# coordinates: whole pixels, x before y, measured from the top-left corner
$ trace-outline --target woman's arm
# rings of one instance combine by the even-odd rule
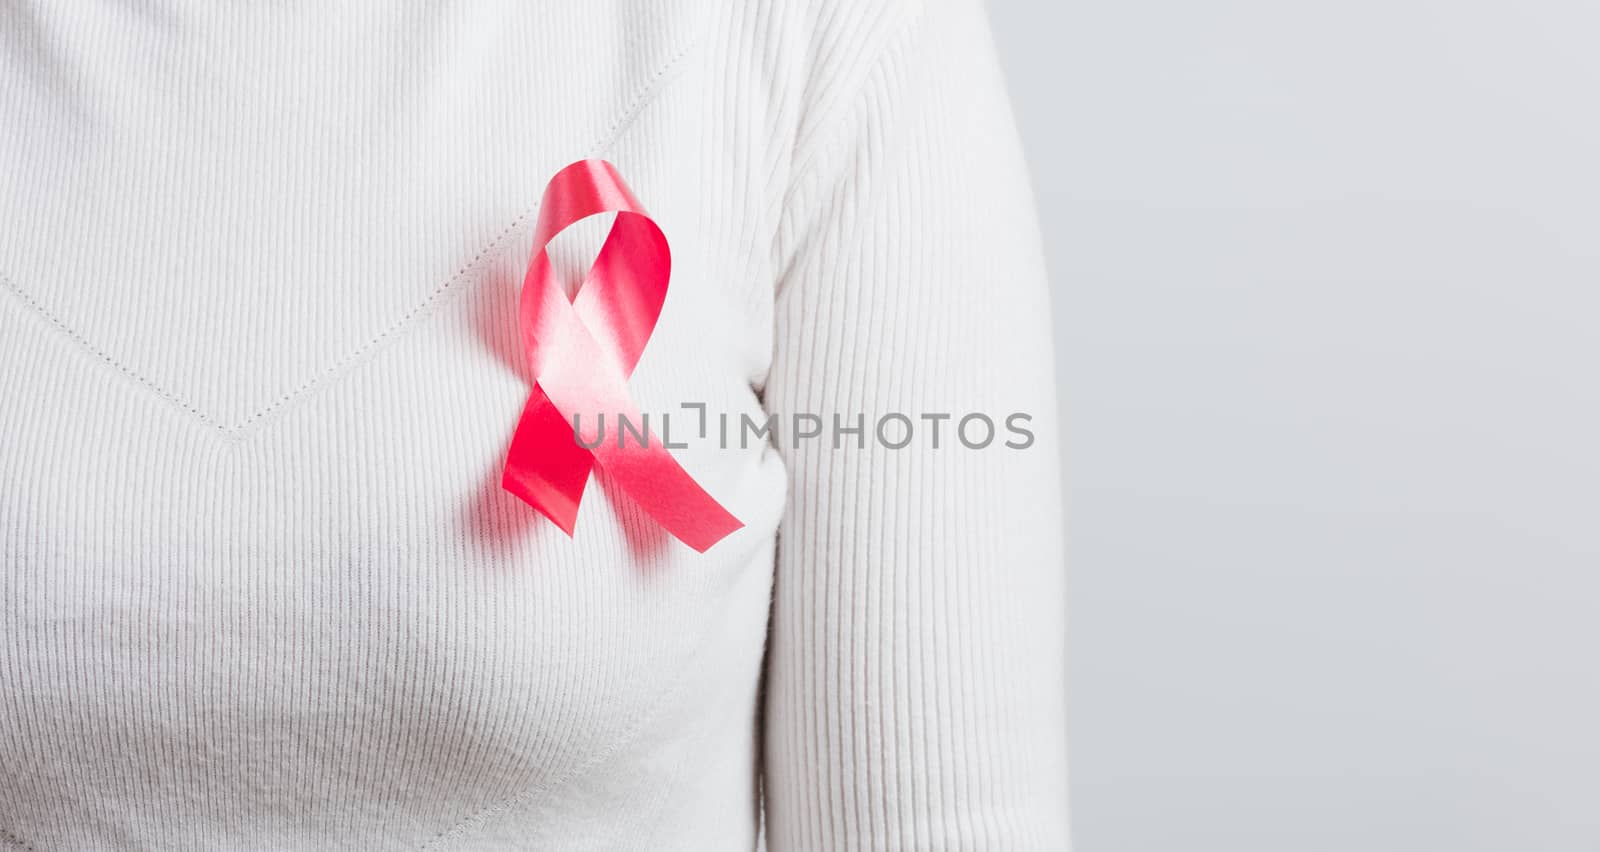
[[[818,52],[847,56],[876,31],[878,45],[853,74],[821,75],[812,90],[825,111],[806,120],[779,237],[776,354],[763,399],[780,424],[777,440],[791,470],[790,502],[780,537],[764,719],[764,799],[771,852],[847,849],[1066,849],[1064,568],[1049,304],[1033,201],[981,0],[945,0],[882,11]]]

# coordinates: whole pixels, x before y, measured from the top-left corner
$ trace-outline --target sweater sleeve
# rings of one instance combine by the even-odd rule
[[[907,11],[856,77],[821,80],[812,87],[831,107],[805,121],[777,239],[776,351],[763,396],[790,473],[790,498],[780,533],[764,703],[763,785],[767,843],[771,852],[897,849],[1067,850],[1064,578],[1060,484],[1049,303],[1033,197],[981,0],[945,0]]]

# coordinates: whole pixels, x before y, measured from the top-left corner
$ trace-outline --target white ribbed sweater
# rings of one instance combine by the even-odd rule
[[[1066,848],[1063,573],[1047,299],[1028,183],[978,0],[561,0],[459,3],[52,3],[0,2],[0,849],[752,849],[763,820],[770,850]],[[529,385],[516,327],[516,299],[539,191],[559,166],[589,155],[614,161],[672,241],[676,267],[665,309],[629,387],[646,413],[704,402],[711,417],[781,415],[776,439],[726,446],[673,423],[681,463],[748,526],[702,556],[668,537],[598,473],[571,539],[497,486],[501,462]],[[970,449],[925,414],[1031,415],[1032,447]],[[800,412],[867,424],[869,436],[793,440],[782,419]],[[895,412],[916,421],[916,439],[896,451],[870,436],[875,419]],[[594,224],[557,248],[575,279],[604,231]]]

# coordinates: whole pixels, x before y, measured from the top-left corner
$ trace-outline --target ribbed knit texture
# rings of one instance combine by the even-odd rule
[[[979,0],[509,1],[496,3],[0,4],[0,849],[353,849],[752,850],[764,828],[770,852],[897,849],[1066,850],[1062,529],[1047,296],[1029,186]],[[671,539],[598,472],[571,539],[497,486],[500,464],[530,383],[516,328],[517,291],[544,180],[586,155],[613,160],[666,232],[675,252],[672,291],[630,386],[643,411],[671,414],[675,456],[748,526],[702,556]],[[557,263],[576,280],[605,230],[598,221],[557,242]],[[1014,450],[1005,419],[1020,412],[1035,440]],[[771,419],[775,433],[742,441],[740,424]],[[820,437],[796,439],[796,414],[823,425]]]

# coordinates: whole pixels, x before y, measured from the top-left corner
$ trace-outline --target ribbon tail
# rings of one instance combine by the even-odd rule
[[[693,478],[652,436],[648,446],[617,447],[610,444],[594,451],[601,466],[640,507],[672,535],[694,550],[702,553],[744,525],[698,484]]]
[[[573,534],[579,507],[594,461],[593,456],[575,441],[573,429],[539,386],[535,385],[514,433],[503,471],[501,486],[543,514],[569,536]]]

